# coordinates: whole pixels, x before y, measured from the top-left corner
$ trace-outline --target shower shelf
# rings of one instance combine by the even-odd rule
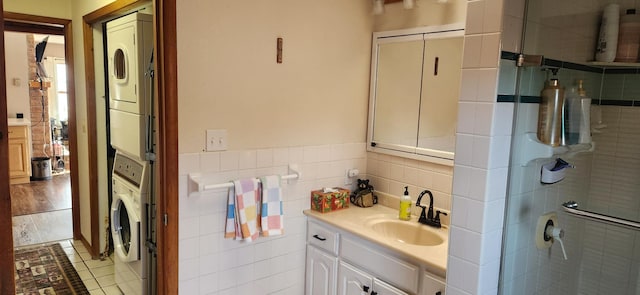
[[[595,143],[578,144],[574,145],[553,147],[540,142],[537,138],[536,133],[526,133],[524,139],[523,150],[521,154],[522,156],[520,163],[521,163],[525,166],[532,161],[538,159],[544,159],[559,156],[571,157],[580,152],[588,152],[593,151],[595,147]]]

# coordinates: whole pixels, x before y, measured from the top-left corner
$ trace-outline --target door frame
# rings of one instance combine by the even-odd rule
[[[176,0],[154,0],[154,27],[157,68],[155,77],[156,83],[157,116],[158,126],[157,182],[158,216],[165,221],[158,229],[157,250],[158,259],[157,294],[178,294],[178,177],[176,173],[178,166],[177,53],[176,8]],[[0,236],[7,238],[0,239],[0,269],[6,270],[14,268],[13,242],[12,238],[11,202],[9,193],[8,170],[8,155],[6,89],[6,83],[0,83],[0,111],[0,180]],[[0,294],[12,294],[16,290],[13,271],[1,271],[0,276]],[[4,38],[4,33],[0,37],[0,80],[6,81]],[[139,0],[118,0],[106,6],[113,11],[139,3]],[[92,121],[95,125],[95,100],[88,97],[95,97],[95,92],[90,91],[87,84],[87,103],[94,103]],[[85,60],[93,64],[93,59],[87,58],[86,51],[91,48],[84,40]],[[91,191],[90,202],[97,203],[97,195]],[[5,30],[4,14],[0,19],[0,29]],[[87,20],[86,15],[83,19],[83,32],[86,32]],[[70,128],[69,134],[77,137],[77,131]],[[87,76],[88,82],[94,83],[91,90],[95,89],[95,80],[91,80]],[[97,190],[97,183],[90,183],[93,189]],[[92,210],[92,218],[98,218]],[[0,9],[4,11],[2,2],[0,2]],[[96,147],[90,144],[90,150]],[[95,175],[89,179],[98,179]],[[93,75],[93,70],[86,73]],[[97,163],[90,164],[97,168]],[[77,166],[77,161],[71,164]],[[68,36],[72,35],[69,29]],[[82,37],[87,41],[86,35]],[[74,56],[70,51],[69,56]],[[70,88],[71,92],[76,88]],[[95,174],[95,170],[89,172]],[[93,155],[97,156],[96,150]]]
[[[83,42],[85,65],[87,108],[87,120],[89,152],[89,182],[91,216],[98,216],[97,142],[96,129],[95,65],[93,55],[93,25],[152,2],[154,7],[154,48],[156,65],[155,78],[155,94],[154,98],[157,111],[156,121],[157,131],[157,148],[155,176],[157,203],[157,220],[164,220],[163,225],[157,225],[157,294],[178,294],[178,177],[175,172],[178,168],[178,128],[177,91],[177,61],[176,0],[117,0],[105,6],[83,16]],[[99,220],[92,218],[91,225],[93,251],[92,255],[99,253]]]
[[[7,12],[3,12],[4,24],[4,31],[58,35],[64,36],[64,41],[65,61],[67,74],[68,117],[70,161],[70,172],[72,211],[73,238],[78,240],[81,236],[80,225],[80,204],[78,182],[78,161],[76,108],[75,85],[72,26],[71,20],[65,19],[38,16],[26,14]]]

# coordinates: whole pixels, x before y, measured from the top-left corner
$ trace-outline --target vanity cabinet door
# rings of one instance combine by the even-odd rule
[[[336,294],[336,281],[338,258],[313,246],[307,246],[306,271],[306,278],[305,295],[331,295]]]
[[[353,266],[341,261],[340,264],[338,274],[338,295],[356,295],[369,294],[373,289],[373,277],[370,275],[360,270]]]
[[[374,292],[376,293],[372,293],[370,294],[381,295],[409,295],[409,294],[386,283],[375,278],[374,283]]]
[[[423,277],[421,295],[445,295],[445,290],[446,284],[444,279],[439,278],[428,273],[425,273]]]

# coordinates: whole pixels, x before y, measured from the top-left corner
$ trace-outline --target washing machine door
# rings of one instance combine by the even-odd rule
[[[115,194],[113,200],[111,208],[111,229],[115,248],[114,251],[115,253],[121,261],[129,262],[139,260],[140,256],[139,249],[140,251],[140,238],[139,234],[140,226],[140,218],[136,213],[134,205],[130,196],[121,194]]]

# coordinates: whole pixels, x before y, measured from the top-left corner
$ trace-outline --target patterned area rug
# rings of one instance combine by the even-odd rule
[[[56,243],[42,246],[15,250],[15,270],[16,294],[21,295],[32,295],[55,294],[59,295],[74,294],[90,294],[87,290],[60,244]]]

